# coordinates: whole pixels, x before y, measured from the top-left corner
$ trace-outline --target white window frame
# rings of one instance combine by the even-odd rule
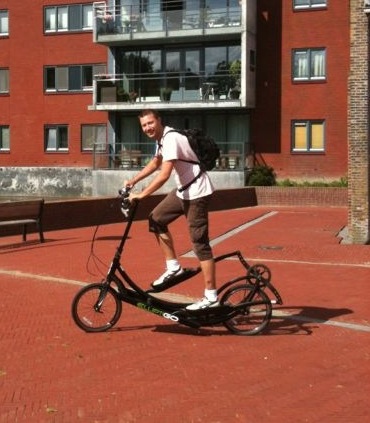
[[[67,152],[69,149],[68,142],[69,144],[68,135],[68,125],[62,124],[60,125],[46,125],[44,131],[44,143],[46,152]],[[61,137],[61,131],[66,130],[67,141],[67,146],[62,146],[61,143],[62,142]]]
[[[94,151],[94,144],[97,145],[96,151],[103,152],[101,151],[106,151],[107,143],[107,124],[81,124],[81,152],[90,152]]]
[[[92,31],[93,29],[93,7],[92,3],[90,4],[80,4],[64,5],[46,6],[44,9],[44,29],[45,33],[65,32]],[[80,5],[80,15],[81,23],[80,28],[70,29],[69,15],[71,7],[75,7]]]
[[[293,9],[296,10],[309,9],[313,9],[326,8],[327,6],[328,0],[305,0],[305,4],[297,4],[298,2],[297,0],[293,0]]]
[[[44,88],[45,92],[53,93],[58,92],[91,92],[93,89],[93,78],[95,74],[103,73],[106,68],[106,64],[75,64],[77,65],[57,66],[45,66],[44,71]],[[81,87],[78,89],[70,89],[69,70],[72,67],[80,67]],[[54,87],[48,87],[47,73],[54,71]],[[86,80],[86,76],[89,68],[91,68],[91,81],[87,81]],[[91,85],[87,83],[91,82]]]
[[[295,81],[325,81],[327,73],[327,64],[326,66],[327,59],[326,48],[303,48],[301,49],[293,49],[292,54],[292,79]]]
[[[9,15],[8,10],[0,10],[0,37],[5,37],[9,35]]]
[[[57,7],[57,29],[56,27],[57,32],[64,32],[68,31],[68,23],[69,25],[68,18],[68,7],[66,6],[62,6],[64,7]]]
[[[93,28],[93,9],[92,5],[82,5],[82,29],[85,30],[92,30]]]
[[[291,123],[291,133],[292,131],[291,140],[291,149],[292,153],[325,153],[326,136],[325,138],[326,128],[326,124],[325,120],[314,119],[312,120],[293,120]],[[323,133],[322,134],[322,147],[318,148],[313,147],[313,129],[312,129],[314,125],[321,125]],[[297,147],[296,136],[296,129],[300,127],[306,130],[306,134],[305,147]]]
[[[0,125],[0,152],[9,152],[10,150],[10,127],[7,125]]]
[[[0,94],[8,94],[9,92],[9,69],[7,68],[0,68]]]

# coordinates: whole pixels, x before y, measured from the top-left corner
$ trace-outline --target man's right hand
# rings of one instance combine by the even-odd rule
[[[124,189],[125,188],[127,187],[131,189],[135,184],[133,179],[131,180],[125,180],[123,184]]]

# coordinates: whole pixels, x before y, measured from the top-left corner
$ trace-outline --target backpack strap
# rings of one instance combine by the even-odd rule
[[[181,193],[190,187],[203,173],[203,170],[199,170],[201,171],[189,182],[177,190]],[[185,161],[184,159],[183,161]]]
[[[198,161],[189,160],[181,159],[177,159],[180,161],[186,162],[188,163],[195,164],[199,165],[200,169],[200,172],[189,182],[183,186],[177,189],[181,193],[186,190],[203,174],[204,170],[202,167],[200,162]],[[182,130],[170,129],[165,135],[165,137],[168,133],[172,132],[176,132],[182,135],[187,136],[180,131]]]

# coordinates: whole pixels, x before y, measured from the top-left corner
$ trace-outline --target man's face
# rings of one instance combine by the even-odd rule
[[[161,120],[152,114],[148,114],[143,117],[140,118],[140,124],[143,131],[147,136],[151,139],[159,140],[162,137],[163,131]]]

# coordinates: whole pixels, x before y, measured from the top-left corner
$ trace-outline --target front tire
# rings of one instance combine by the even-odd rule
[[[111,287],[101,283],[95,283],[83,287],[76,295],[72,303],[72,316],[75,323],[83,330],[87,332],[102,332],[107,330],[114,326],[120,318],[122,311],[122,304],[115,290]]]

